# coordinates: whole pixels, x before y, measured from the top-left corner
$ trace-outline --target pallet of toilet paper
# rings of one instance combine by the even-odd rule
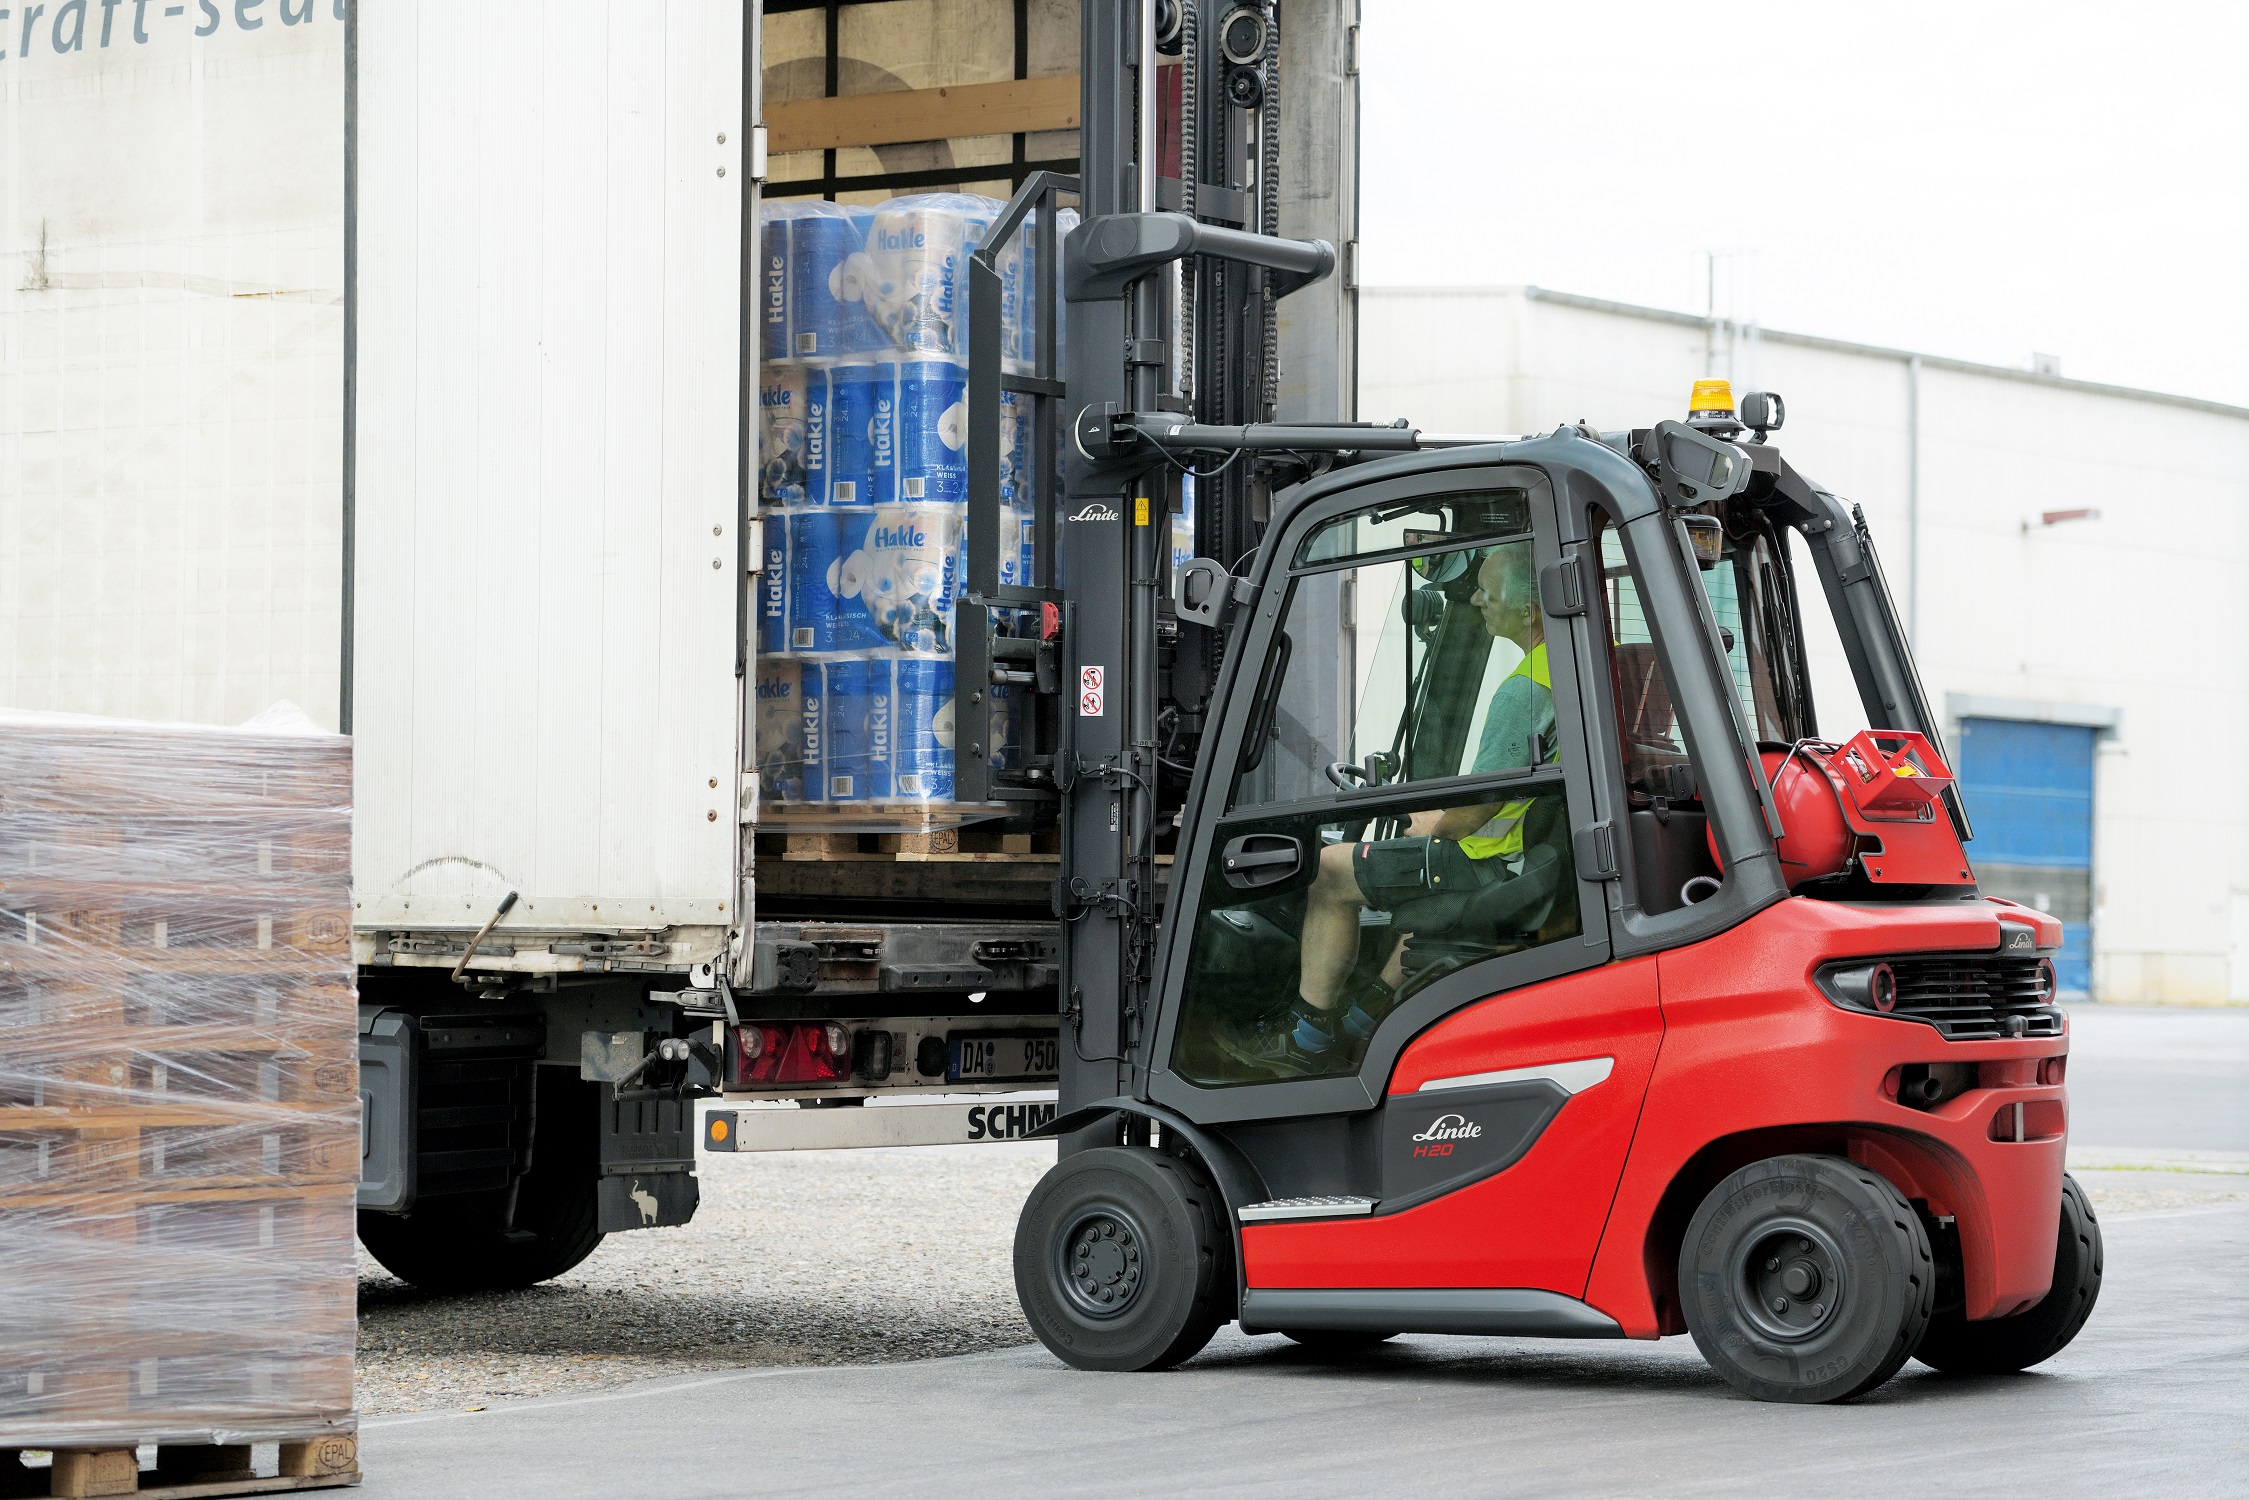
[[[920,195],[866,208],[812,202],[770,205],[764,215],[758,446],[763,540],[755,624],[758,759],[763,800],[787,811],[876,818],[902,810],[926,815],[954,800],[954,625],[967,562],[967,263],[1004,205],[969,195]],[[1030,581],[1033,538],[1029,402],[1002,398],[1001,575],[1004,584]],[[1003,351],[1011,368],[1027,368],[1037,331],[1029,300],[1029,235],[1021,235],[1001,260]],[[987,762],[1004,770],[1021,751],[1007,690],[990,688],[995,720]]]

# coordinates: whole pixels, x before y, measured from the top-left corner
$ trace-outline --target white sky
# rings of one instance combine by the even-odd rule
[[[1748,251],[1720,263],[1741,273],[1733,307],[1770,327],[2018,366],[2035,351],[2059,355],[2064,375],[2249,403],[2249,4],[2148,0],[2126,6],[2065,0],[1722,5],[1634,0],[1363,0],[1361,280],[1370,285],[1532,285],[1702,313],[1701,250]]]

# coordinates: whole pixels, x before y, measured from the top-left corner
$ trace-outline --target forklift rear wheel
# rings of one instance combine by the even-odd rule
[[[1914,1357],[1933,1368],[1952,1374],[2012,1374],[2045,1361],[2071,1342],[2090,1316],[2101,1286],[2104,1255],[2101,1233],[2090,1205],[2075,1179],[2064,1175],[2054,1279],[2048,1295],[2029,1310],[2006,1318],[1969,1322],[1956,1311],[1934,1318]]]
[[[1033,1190],[1020,1217],[1014,1248],[1014,1270],[1020,1302],[1034,1332],[1053,1354],[1081,1370],[1133,1371],[1169,1368],[1199,1352],[1231,1313],[1232,1263],[1218,1195],[1202,1174],[1177,1159],[1142,1149],[1103,1147],[1061,1159]]]
[[[1878,1174],[1842,1158],[1804,1155],[1773,1158],[1743,1167],[1715,1186],[1695,1213],[1680,1252],[1678,1273],[1682,1312],[1697,1345],[1710,1365],[1733,1386],[1761,1400],[1801,1403],[1839,1402],[1863,1394],[1890,1379],[1911,1355],[1930,1322],[1934,1285],[1933,1259],[1925,1228],[1895,1187]]]
[[[1323,1357],[1343,1357],[1368,1351],[1397,1336],[1396,1332],[1325,1330],[1280,1330],[1285,1337],[1304,1347],[1308,1353]]]

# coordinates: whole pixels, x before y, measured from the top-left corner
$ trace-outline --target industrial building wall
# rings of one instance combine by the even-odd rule
[[[1690,382],[1711,372],[1788,398],[1788,424],[1776,439],[1802,471],[1865,509],[1900,609],[1913,616],[1924,683],[1958,751],[1964,719],[2092,732],[2092,990],[2105,1000],[2208,1002],[2249,999],[2249,783],[2231,773],[2228,748],[2249,741],[2249,410],[1770,332],[1753,341],[1690,317],[1515,287],[1511,289],[1370,289],[1362,293],[1361,416],[1450,431],[1532,432],[1582,418],[1609,429],[1683,415]],[[1845,734],[1863,722],[1838,649],[1814,643],[1815,689],[1824,734]],[[1996,794],[1989,799],[1994,835],[1970,853],[1990,865],[2015,814]],[[1918,425],[1918,526],[1907,523]],[[2099,516],[2043,524],[2046,513],[2084,510]],[[2042,804],[2066,818],[2069,797]]]
[[[338,722],[341,500],[344,0],[129,6],[60,2],[0,11],[0,703],[21,707],[233,724],[284,698],[330,729]]]

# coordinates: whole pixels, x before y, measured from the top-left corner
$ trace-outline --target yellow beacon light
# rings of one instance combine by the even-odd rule
[[[1689,404],[1689,418],[1713,416],[1733,417],[1735,408],[1729,381],[1722,379],[1705,379],[1694,382]]]

